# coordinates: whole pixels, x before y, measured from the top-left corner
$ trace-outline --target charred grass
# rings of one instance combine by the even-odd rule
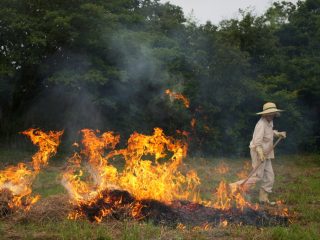
[[[155,225],[151,222],[143,223],[131,221],[121,221],[111,220],[98,224],[82,220],[72,221],[65,218],[67,208],[58,214],[55,209],[48,209],[58,216],[54,218],[45,218],[41,209],[33,215],[29,215],[0,219],[0,239],[123,239],[262,239],[320,239],[320,155],[295,155],[293,156],[280,156],[273,163],[276,179],[274,191],[271,197],[274,200],[283,200],[288,208],[291,216],[290,225],[286,227],[277,226],[260,228],[249,226],[230,225],[226,227],[217,227],[204,230],[201,226],[197,227],[183,226],[179,229]],[[186,162],[184,168],[188,169],[192,168],[196,169],[202,181],[201,192],[203,198],[210,198],[212,192],[221,180],[229,182],[238,180],[237,174],[243,169],[245,159],[230,159],[190,158]],[[43,202],[47,201],[62,206],[58,199],[62,198],[66,193],[60,183],[60,174],[64,167],[65,160],[63,156],[58,156],[50,162],[49,166],[40,173],[33,186],[33,191],[40,194]],[[5,150],[0,150],[0,163],[2,168],[10,163],[14,164],[19,161],[27,161],[32,153]],[[221,173],[217,167],[223,162],[229,167],[229,171]],[[248,197],[253,202],[257,201],[257,187]]]

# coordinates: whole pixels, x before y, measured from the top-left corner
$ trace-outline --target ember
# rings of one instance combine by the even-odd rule
[[[193,117],[190,123],[192,129],[194,129],[196,125],[196,119],[194,118]]]
[[[244,164],[243,169],[237,173],[238,178],[241,179],[245,179],[248,175],[250,173],[251,167],[251,163],[249,161],[245,161]]]
[[[101,197],[92,204],[89,205],[81,204],[75,207],[75,211],[79,212],[91,221],[95,221],[102,219],[103,212],[108,212],[108,218],[114,218],[120,220],[127,219],[129,218],[138,220],[151,221],[157,224],[163,224],[174,227],[189,226],[208,226],[209,224],[213,226],[218,226],[230,224],[242,224],[258,226],[284,225],[288,225],[288,217],[282,216],[272,215],[265,211],[248,208],[243,209],[243,211],[235,207],[228,210],[223,210],[214,208],[206,207],[200,204],[187,201],[174,201],[169,204],[165,204],[159,201],[153,200],[138,200],[136,199],[126,191],[114,190],[102,192]],[[137,214],[133,216],[133,211],[139,205],[139,210]]]
[[[169,89],[168,88],[165,92],[166,94],[170,96],[170,98],[174,99],[181,100],[186,108],[189,108],[190,107],[190,103],[189,99],[182,95],[182,94],[174,92]]]
[[[229,172],[230,170],[230,169],[226,163],[222,162],[215,168],[215,172],[219,174],[223,175]]]

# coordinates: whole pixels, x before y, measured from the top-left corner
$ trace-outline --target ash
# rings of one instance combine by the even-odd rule
[[[102,192],[102,197],[89,205],[82,204],[74,207],[74,211],[81,212],[84,217],[93,222],[99,215],[102,209],[109,210],[110,213],[103,219],[115,219],[119,220],[130,219],[135,219],[141,221],[151,221],[155,224],[160,224],[175,227],[180,223],[189,226],[198,226],[206,224],[217,226],[226,221],[230,224],[235,223],[233,224],[251,225],[259,227],[281,225],[286,227],[289,223],[288,217],[273,215],[264,210],[255,210],[250,208],[246,208],[242,211],[236,208],[233,208],[227,211],[204,206],[200,204],[187,201],[183,201],[177,200],[168,205],[158,201],[149,199],[143,200],[136,200],[131,194],[126,191],[118,190],[111,190]],[[132,212],[139,205],[139,211],[134,214]]]

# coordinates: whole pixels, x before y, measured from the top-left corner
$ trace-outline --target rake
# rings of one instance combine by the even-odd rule
[[[243,187],[246,182],[254,175],[263,163],[263,161],[261,161],[250,173],[246,179],[238,186]],[[273,146],[267,153],[268,154],[274,149],[283,138],[281,137],[279,137],[276,142],[275,142]]]

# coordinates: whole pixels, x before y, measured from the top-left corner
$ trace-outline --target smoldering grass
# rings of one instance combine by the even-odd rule
[[[55,162],[54,167],[50,164],[38,177],[35,182],[33,191],[42,195],[39,207],[29,211],[34,217],[16,221],[12,219],[6,219],[0,220],[0,233],[3,239],[124,239],[231,239],[257,239],[261,240],[274,239],[319,239],[320,235],[320,186],[319,155],[296,155],[294,156],[279,156],[273,163],[276,176],[274,191],[270,198],[277,200],[283,200],[291,213],[295,214],[291,224],[287,227],[269,227],[259,228],[251,226],[233,225],[223,228],[219,227],[206,230],[195,230],[188,226],[184,230],[155,225],[151,222],[142,223],[133,221],[124,221],[108,220],[98,224],[89,222],[85,220],[68,220],[65,216],[54,218],[60,212],[45,211],[46,207],[44,203],[54,202],[61,207],[60,203],[54,198],[61,199],[64,195],[67,203],[67,197],[60,186],[59,177],[64,161]],[[192,168],[197,171],[202,181],[201,188],[203,192],[203,197],[210,198],[211,192],[220,180],[224,179],[228,182],[237,180],[236,172],[241,169],[246,158],[237,159],[191,158],[186,160],[184,168],[188,169]],[[228,173],[221,175],[215,173],[214,169],[222,159],[231,168]],[[15,150],[6,154],[5,158],[8,157],[18,159],[23,153]],[[63,210],[66,215],[68,207]],[[253,196],[253,202],[257,199]],[[35,211],[41,208],[40,212]]]

